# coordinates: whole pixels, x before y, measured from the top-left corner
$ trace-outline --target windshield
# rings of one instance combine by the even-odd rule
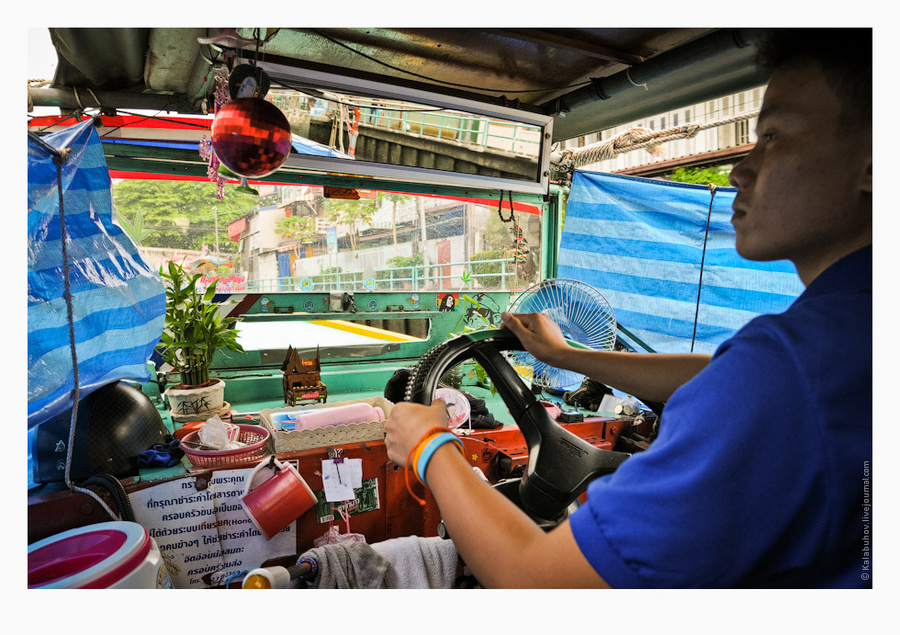
[[[218,204],[210,197],[214,184],[194,184],[197,195],[192,204],[174,200],[186,187],[176,182],[119,181],[113,189],[119,223],[132,226],[140,215],[141,231],[139,252],[155,268],[170,260],[182,263],[191,271],[203,273],[202,285],[217,284],[220,292],[406,292],[447,291],[455,293],[520,290],[536,282],[540,271],[542,210],[539,206],[513,203],[520,211],[510,211],[507,199],[502,209],[497,201],[304,186],[257,186],[259,196],[236,207],[230,201],[243,195],[233,192]],[[159,202],[163,188],[171,190],[173,203],[170,208]]]
[[[335,187],[256,184],[249,190],[227,183],[221,200],[216,197],[216,183],[126,179],[112,184],[117,221],[139,242],[138,252],[154,270],[172,260],[183,265],[189,273],[201,273],[200,287],[214,285],[227,312],[244,318],[237,330],[245,351],[260,351],[261,357],[219,356],[217,366],[280,364],[287,346],[319,354],[324,359],[354,357],[407,357],[460,331],[499,326],[499,313],[508,307],[510,295],[537,283],[541,276],[543,205],[516,201],[520,194],[500,200],[455,196],[421,195]]]

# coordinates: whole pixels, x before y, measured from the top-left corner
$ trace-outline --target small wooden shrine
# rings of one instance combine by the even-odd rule
[[[281,369],[283,376],[283,390],[285,404],[293,406],[300,405],[305,403],[326,402],[327,394],[327,389],[321,380],[321,372],[318,346],[316,357],[312,359],[301,359],[294,347],[289,347]]]

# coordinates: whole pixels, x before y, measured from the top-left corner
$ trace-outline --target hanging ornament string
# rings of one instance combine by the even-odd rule
[[[510,213],[509,218],[504,218],[502,213],[503,201],[503,191],[501,190],[499,203],[497,212],[499,217],[501,221],[505,223],[511,223],[514,219],[514,211],[511,191],[508,191],[508,197],[510,209]]]
[[[519,224],[517,216],[515,219],[514,232],[513,268],[515,273],[514,277],[513,290],[514,293],[518,292],[520,263],[524,260],[524,255],[521,251],[521,242],[525,239]],[[511,208],[512,204],[510,200]]]
[[[224,200],[224,186],[227,180],[219,172],[220,162],[212,149],[210,140],[204,135],[198,147],[201,158],[208,161],[207,175],[210,181],[216,182],[216,196],[218,200]],[[214,75],[215,89],[213,113],[218,113],[222,106],[232,100],[229,91],[229,70],[225,64],[218,69]]]

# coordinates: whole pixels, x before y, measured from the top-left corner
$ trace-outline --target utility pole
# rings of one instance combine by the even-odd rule
[[[215,227],[215,251],[217,255],[219,251],[219,238],[218,215],[218,210],[217,206],[213,206],[212,209],[214,213]]]
[[[416,197],[416,205],[420,230],[421,251],[423,258],[423,277],[428,278],[430,274],[428,267],[429,261],[427,251],[427,239],[426,218],[424,204],[422,197]],[[425,286],[423,282],[422,286]]]

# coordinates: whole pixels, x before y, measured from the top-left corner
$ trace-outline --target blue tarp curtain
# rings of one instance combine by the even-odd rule
[[[28,424],[30,428],[73,407],[74,370],[71,356],[62,253],[58,181],[53,149],[70,148],[70,155],[62,164],[61,181],[79,380],[79,399],[106,384],[122,379],[144,382],[149,379],[147,362],[162,333],[165,311],[165,291],[159,276],[141,259],[133,242],[112,220],[110,178],[100,140],[90,120],[62,131],[36,140],[29,134],[28,157]]]
[[[690,351],[710,353],[751,319],[759,314],[783,312],[804,289],[792,263],[787,261],[753,262],[743,258],[735,250],[735,235],[730,221],[736,189],[719,187],[714,196],[704,257],[704,245],[711,194],[707,186],[667,182],[581,171],[576,171],[568,200],[560,247],[558,277],[580,280],[597,288],[611,304],[617,321],[652,350],[669,353]],[[695,336],[694,328],[699,286],[700,302]]]

